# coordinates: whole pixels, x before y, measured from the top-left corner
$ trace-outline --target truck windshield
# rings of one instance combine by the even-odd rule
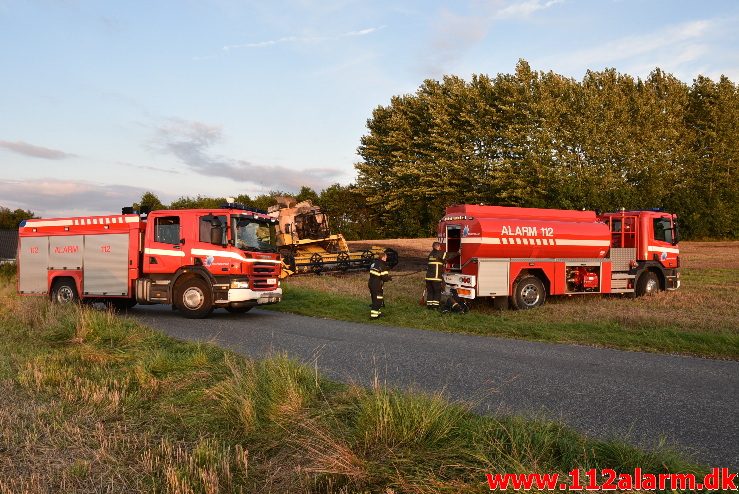
[[[252,218],[234,216],[232,221],[234,236],[234,245],[238,248],[244,250],[251,250],[267,252],[277,252],[275,230],[274,224],[266,222],[258,221]]]

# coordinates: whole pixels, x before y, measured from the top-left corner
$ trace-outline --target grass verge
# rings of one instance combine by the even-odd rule
[[[567,472],[573,469],[608,468],[626,472],[640,466],[646,472],[705,472],[667,449],[649,453],[619,442],[588,439],[559,424],[511,417],[480,417],[463,404],[450,403],[441,396],[396,392],[377,383],[371,388],[343,385],[325,380],[311,369],[279,355],[258,361],[243,358],[211,345],[176,341],[130,320],[110,313],[72,306],[60,307],[36,298],[18,298],[8,281],[0,282],[0,464],[0,492],[326,492],[487,492],[485,472]]]

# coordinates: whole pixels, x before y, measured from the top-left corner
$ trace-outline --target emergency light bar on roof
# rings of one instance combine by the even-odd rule
[[[103,225],[135,223],[141,222],[139,216],[123,215],[110,215],[108,216],[74,217],[70,218],[46,219],[31,219],[25,220],[20,223],[20,228],[64,227],[72,226],[93,225]]]
[[[266,215],[269,213],[264,210],[252,207],[247,206],[241,203],[229,202],[230,203],[225,203],[220,206],[220,208],[227,209],[234,209],[247,211]]]
[[[230,209],[241,210],[247,213],[252,213],[252,218],[260,220],[268,221],[272,223],[276,223],[277,219],[273,217],[268,216],[268,212],[260,209],[256,208],[249,207],[243,204],[234,202],[230,202],[221,205],[220,207],[224,209]]]

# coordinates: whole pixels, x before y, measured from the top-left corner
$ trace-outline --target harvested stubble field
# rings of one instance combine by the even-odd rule
[[[208,344],[180,342],[145,327],[131,319],[86,307],[53,305],[41,298],[19,298],[14,292],[14,282],[0,273],[0,494],[165,492],[174,494],[247,492],[262,493],[304,492],[313,493],[381,492],[386,493],[488,492],[484,472],[559,472],[611,468],[621,472],[640,467],[646,473],[684,472],[705,473],[707,469],[690,464],[669,450],[645,452],[620,442],[588,439],[557,423],[502,417],[479,417],[462,404],[451,404],[442,397],[397,392],[377,385],[369,389],[327,381],[310,369],[279,355],[255,362]]]
[[[635,299],[623,296],[595,296],[551,297],[543,307],[530,311],[497,311],[484,301],[475,302],[472,313],[463,316],[431,314],[417,304],[423,292],[425,258],[434,240],[430,239],[401,239],[350,243],[352,248],[361,249],[371,245],[391,246],[400,252],[401,262],[393,272],[394,280],[385,285],[386,317],[378,323],[427,329],[600,346],[637,350],[689,354],[718,358],[739,359],[739,242],[681,242],[682,285],[679,291],[658,293],[654,296]],[[286,285],[286,300],[274,309],[309,315],[355,321],[366,321],[369,297],[366,285],[367,275],[364,271],[346,274],[333,274],[298,276],[289,279]]]

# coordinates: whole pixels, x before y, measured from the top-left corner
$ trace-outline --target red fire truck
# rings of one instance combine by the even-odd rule
[[[677,217],[661,211],[623,211],[600,214],[595,212],[474,205],[449,206],[439,224],[439,240],[449,253],[458,251],[462,254],[448,264],[444,279],[448,287],[464,298],[492,297],[495,306],[503,308],[509,305],[517,309],[529,309],[542,305],[549,295],[566,295],[624,293],[639,296],[662,290],[677,290],[680,285]]]
[[[118,215],[26,220],[20,224],[18,254],[18,292],[23,295],[47,295],[57,302],[89,301],[106,303],[118,308],[131,307],[136,304],[171,304],[189,318],[206,318],[217,306],[236,313],[246,312],[256,305],[280,302],[282,293],[280,282],[281,262],[276,248],[275,220],[264,213],[250,210],[238,204],[230,203],[216,209],[160,210],[145,214],[134,214],[130,207]]]

